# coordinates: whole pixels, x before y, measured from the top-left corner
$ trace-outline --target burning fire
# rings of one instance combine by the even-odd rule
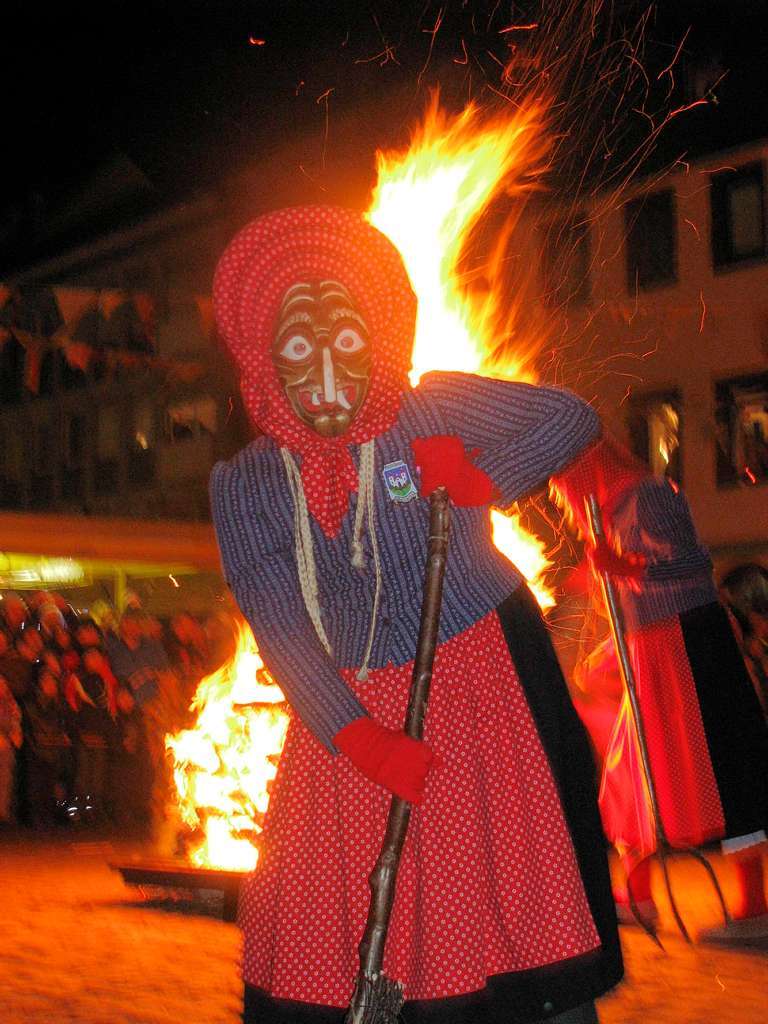
[[[471,233],[492,202],[501,195],[520,196],[529,189],[547,149],[541,106],[517,107],[492,119],[484,119],[472,104],[454,119],[442,112],[435,98],[419,131],[404,154],[378,154],[378,182],[367,218],[392,239],[403,257],[419,301],[412,375],[414,385],[429,368],[481,372],[493,366],[492,376],[530,380],[524,367],[536,349],[536,341],[516,344],[514,356],[502,364],[493,356],[500,335],[509,335],[510,309],[504,307],[501,279],[506,232],[500,234],[495,254],[483,269],[486,287],[471,289],[459,266]],[[282,695],[267,674],[250,631],[243,626],[235,658],[200,683],[193,706],[199,712],[195,726],[166,739],[176,761],[175,778],[183,820],[203,837],[191,856],[195,864],[251,870],[258,859],[257,840],[288,723]],[[492,511],[494,543],[521,569],[543,608],[555,602],[540,580],[549,565],[542,542],[522,529],[517,515]]]
[[[484,269],[486,288],[479,292],[468,288],[459,267],[469,237],[490,204],[501,195],[520,199],[531,187],[530,183],[545,158],[548,144],[543,128],[544,108],[534,102],[485,120],[473,104],[453,119],[440,109],[436,95],[408,149],[401,153],[379,153],[377,186],[367,216],[371,223],[389,237],[401,253],[419,302],[411,378],[414,385],[426,371],[437,369],[482,373],[487,370],[500,335],[508,335],[514,311],[503,307],[503,251],[510,225],[500,233],[494,254]],[[549,566],[542,541],[524,530],[517,514],[492,510],[493,539],[499,549],[521,570],[543,609],[555,602],[541,578]],[[540,338],[517,342],[512,356],[504,364],[494,360],[491,376],[530,381],[532,373],[524,369]]]
[[[283,703],[285,698],[265,669],[252,634],[247,625],[240,624],[236,652],[231,660],[200,682],[191,709],[199,712],[194,727],[166,737],[166,746],[174,754],[174,777],[182,820],[200,837],[198,845],[189,854],[192,863],[236,870],[253,870],[258,858],[257,840],[269,800],[269,785],[275,775],[289,720]]]

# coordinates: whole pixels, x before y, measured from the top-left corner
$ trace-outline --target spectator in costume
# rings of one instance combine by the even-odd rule
[[[76,767],[75,787],[77,800],[84,813],[94,819],[105,819],[107,812],[108,776],[110,748],[114,740],[117,705],[116,700],[118,685],[103,652],[97,648],[86,648],[82,655],[82,663],[76,675],[72,673],[71,678],[75,680],[74,701],[76,709],[73,717],[74,728]]]
[[[186,702],[191,700],[201,679],[212,670],[206,634],[199,622],[189,612],[180,612],[171,617],[167,647],[168,655],[180,680]]]
[[[33,827],[48,828],[57,822],[56,805],[70,795],[68,791],[72,778],[72,743],[71,734],[72,714],[61,694],[59,680],[47,667],[41,665],[36,682],[24,706],[24,749],[26,753],[26,793],[29,822]]]
[[[108,656],[114,672],[120,683],[129,688],[140,711],[145,729],[150,797],[151,828],[155,841],[169,852],[174,843],[171,831],[176,827],[171,818],[171,773],[166,754],[165,737],[167,733],[176,731],[183,720],[184,706],[178,679],[172,671],[162,644],[147,634],[145,613],[130,607],[123,614],[120,621],[119,637],[108,637],[106,643]]]
[[[0,673],[0,828],[12,824],[14,812],[14,789],[16,754],[22,743],[21,711],[5,678]]]
[[[592,409],[567,392],[458,374],[433,374],[412,390],[407,381],[415,323],[415,299],[398,253],[385,237],[348,210],[307,207],[266,215],[236,236],[219,263],[213,292],[219,328],[240,369],[243,398],[260,437],[229,463],[216,465],[211,480],[213,515],[227,580],[260,645],[262,657],[295,710],[273,790],[260,861],[242,896],[246,1022],[342,1022],[352,989],[368,900],[367,880],[381,841],[391,792],[417,805],[400,872],[384,970],[405,985],[404,1022],[478,1022],[538,1021],[594,1022],[593,1000],[621,977],[621,963],[587,739],[572,705],[539,612],[517,571],[492,545],[487,505],[493,499],[504,506],[544,485],[549,475],[564,468],[598,432]],[[424,743],[407,738],[402,731],[419,621],[430,492],[445,484],[455,504],[442,617]]]
[[[594,493],[601,508],[607,541],[590,553],[595,567],[612,575],[620,598],[661,817],[672,846],[698,846],[719,838],[731,859],[739,890],[727,938],[768,934],[768,921],[761,859],[768,819],[768,733],[726,610],[718,600],[710,557],[697,535],[686,499],[674,482],[653,476],[648,469],[610,438],[601,438],[552,481],[552,492],[584,539],[591,537],[584,500]],[[606,833],[619,850],[634,898],[644,913],[654,916],[648,858],[655,848],[655,835],[642,781],[641,764],[628,701],[622,700],[606,752],[600,798]],[[616,675],[618,667],[608,659],[601,672]],[[714,939],[727,936],[716,928],[707,934]]]
[[[0,628],[0,673],[6,680],[16,701],[22,701],[32,683],[34,656],[31,660],[18,650],[11,634],[5,628]]]
[[[143,716],[129,688],[119,687],[116,696],[117,713],[115,722],[114,743],[110,753],[108,794],[114,823],[122,834],[142,832],[147,824],[147,796],[148,766]]]
[[[768,569],[756,563],[748,563],[732,570],[722,579],[721,588],[725,599],[736,620],[743,653],[765,716],[768,718]]]
[[[24,700],[31,689],[35,680],[36,670],[42,648],[39,639],[39,635],[35,629],[27,629],[16,640],[12,651],[8,651],[4,661],[4,674],[17,700]]]
[[[29,609],[26,603],[17,593],[6,593],[0,602],[0,615],[6,628],[14,640],[24,629],[30,621]]]

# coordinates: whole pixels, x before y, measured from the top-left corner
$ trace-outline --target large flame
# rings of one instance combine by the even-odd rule
[[[233,658],[200,682],[191,709],[198,712],[194,726],[166,738],[166,745],[175,758],[174,776],[181,818],[199,839],[188,853],[193,864],[238,870],[253,870],[258,858],[257,840],[269,799],[269,786],[275,775],[289,720],[283,704],[284,697],[265,669],[250,629],[243,623],[239,630],[236,652]]]
[[[419,302],[411,378],[414,385],[427,370],[436,369],[482,373],[514,379],[532,380],[531,360],[542,338],[517,339],[511,353],[501,363],[496,355],[500,334],[509,335],[513,310],[505,307],[503,250],[511,227],[547,155],[548,137],[543,127],[545,107],[537,102],[511,108],[489,119],[470,103],[459,116],[450,117],[441,109],[435,95],[424,120],[405,152],[377,154],[377,183],[367,216],[371,223],[389,237],[401,253]],[[523,529],[518,514],[492,510],[494,543],[522,571],[542,607],[550,607],[554,601],[542,578],[549,565],[543,542]],[[482,271],[483,289],[472,288],[460,265],[471,233],[495,199],[507,196],[506,225],[500,232]]]

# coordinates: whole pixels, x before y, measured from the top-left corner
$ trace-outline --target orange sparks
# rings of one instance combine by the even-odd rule
[[[512,25],[499,30],[499,35],[508,34],[514,32],[518,32],[533,31],[539,27],[539,23],[527,23],[529,24],[516,25]]]
[[[694,233],[698,242],[701,241],[699,229],[694,222],[687,218],[684,218],[684,222],[690,226]]]
[[[463,56],[460,58],[456,57],[453,61],[455,64],[462,65],[468,65],[468,52],[464,41],[462,38],[461,43]]]

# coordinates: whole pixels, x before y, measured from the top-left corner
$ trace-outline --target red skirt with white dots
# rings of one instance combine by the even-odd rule
[[[423,805],[414,810],[400,868],[384,963],[386,975],[403,983],[406,1000],[428,1000],[481,990],[490,976],[542,967],[586,953],[600,946],[555,783],[496,613],[492,613],[437,649],[424,738],[443,760],[429,775]],[[358,967],[358,944],[364,927],[369,899],[368,878],[382,843],[390,793],[366,780],[344,756],[332,757],[297,719],[290,726],[270,805],[259,866],[244,887],[239,918],[244,934],[243,980],[276,998],[339,1007],[348,1005]],[[351,669],[342,673],[373,718],[392,728],[403,727],[413,665],[373,669],[366,683],[357,682]]]

